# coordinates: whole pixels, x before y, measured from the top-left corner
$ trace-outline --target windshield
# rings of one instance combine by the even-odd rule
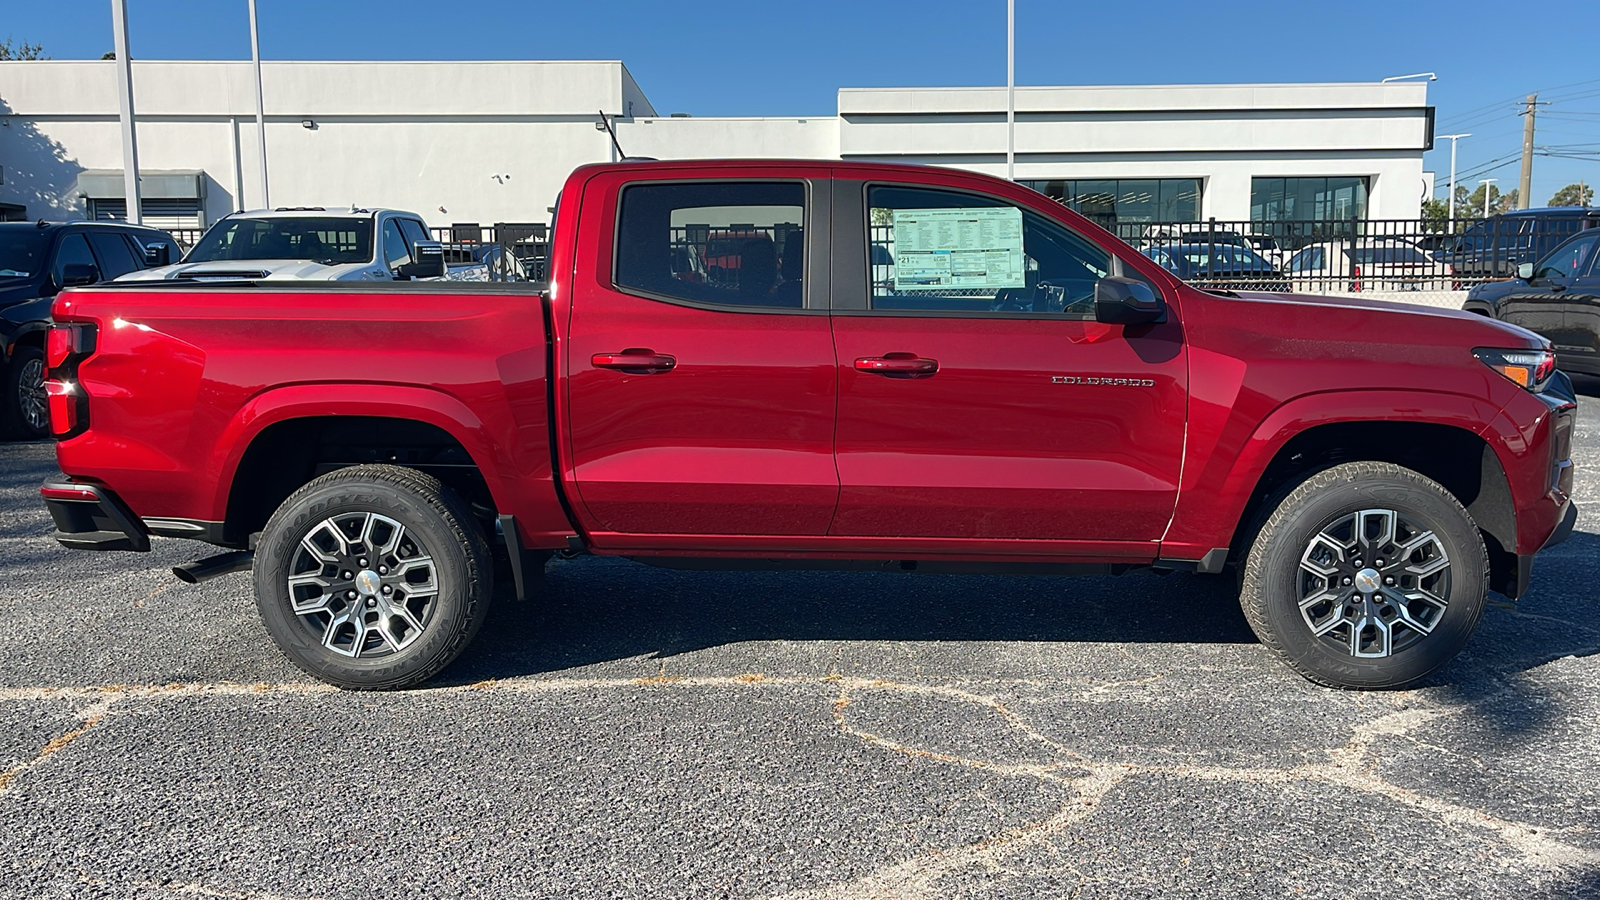
[[[263,219],[229,218],[208,230],[184,261],[189,263],[225,260],[309,260],[327,264],[344,263],[364,263],[372,261],[373,220],[342,217],[297,217]]]
[[[1213,249],[1211,246],[1183,245],[1171,249],[1174,254],[1181,257],[1194,267],[1229,270],[1268,271],[1274,270],[1272,264],[1248,249],[1232,245],[1217,244]]]
[[[27,231],[18,231],[10,233],[0,233],[0,278],[29,278],[43,270],[47,246],[47,235],[30,225]]]

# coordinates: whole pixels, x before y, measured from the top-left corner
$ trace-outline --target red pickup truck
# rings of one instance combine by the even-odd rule
[[[1573,395],[1546,342],[1530,332],[1470,314],[1356,300],[1195,290],[1080,216],[1023,187],[977,174],[933,168],[813,161],[711,161],[596,164],[573,172],[559,199],[548,285],[102,285],[61,294],[48,344],[49,398],[63,480],[42,488],[65,546],[144,551],[152,535],[194,539],[234,550],[179,570],[189,580],[253,565],[258,607],[280,649],[312,675],[347,688],[396,688],[426,680],[458,655],[482,622],[502,551],[519,597],[531,594],[550,554],[603,553],[669,566],[835,567],[954,572],[1117,573],[1136,567],[1238,574],[1244,611],[1262,642],[1314,682],[1357,689],[1407,685],[1453,658],[1477,623],[1489,589],[1516,598],[1525,592],[1534,555],[1571,531]],[[737,279],[707,280],[692,268],[716,233],[771,234],[741,257]],[[893,254],[892,275],[872,272],[873,244]]]

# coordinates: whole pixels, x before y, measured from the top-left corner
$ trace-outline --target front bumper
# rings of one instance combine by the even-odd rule
[[[57,528],[54,538],[66,548],[88,550],[119,550],[145,552],[150,550],[150,534],[144,523],[113,493],[100,485],[72,482],[48,482],[40,490]]]

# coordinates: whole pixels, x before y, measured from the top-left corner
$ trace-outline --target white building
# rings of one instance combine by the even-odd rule
[[[566,173],[579,164],[615,158],[599,116],[613,117],[621,145],[629,155],[661,157],[783,157],[902,161],[955,166],[1006,175],[1004,89],[840,89],[836,115],[804,118],[661,118],[621,62],[529,62],[263,62],[269,201],[274,206],[391,206],[420,212],[433,224],[543,221]],[[1421,156],[1431,146],[1433,118],[1424,83],[1387,83],[1017,88],[1014,176],[1102,221],[1416,218],[1427,191]],[[232,211],[263,206],[251,66],[246,62],[136,62],[132,65],[145,220],[157,225],[202,227]],[[0,62],[0,211],[12,218],[115,217],[124,211],[115,63],[100,61]]]

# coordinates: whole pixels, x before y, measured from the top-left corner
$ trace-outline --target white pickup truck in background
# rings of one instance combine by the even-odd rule
[[[422,218],[412,213],[388,209],[331,210],[313,207],[242,212],[228,216],[209,228],[180,264],[129,272],[121,281],[172,280],[263,280],[382,281],[420,279],[487,280],[487,270],[480,279],[465,271],[447,271],[441,244],[433,240]]]

